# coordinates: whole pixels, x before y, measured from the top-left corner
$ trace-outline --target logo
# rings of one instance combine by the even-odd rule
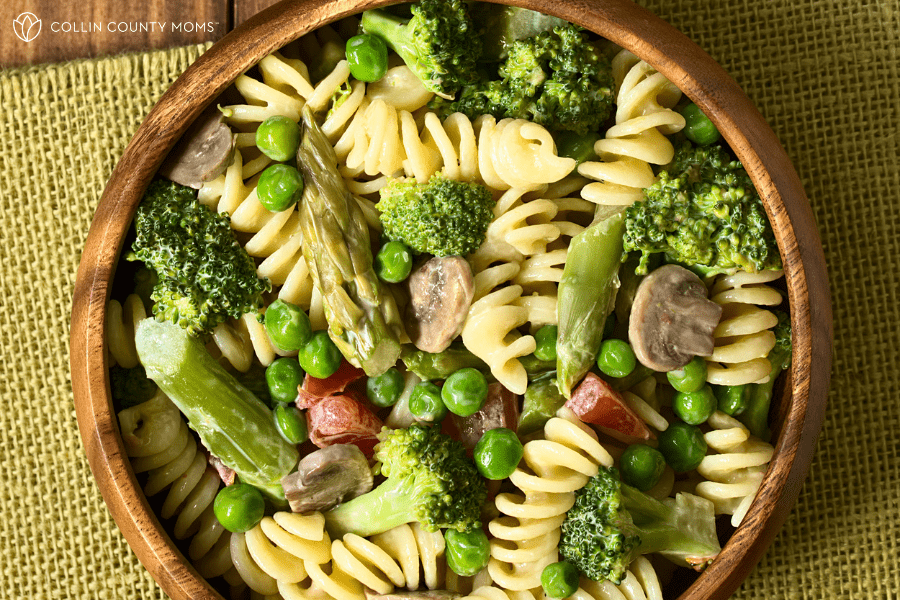
[[[21,40],[25,42],[29,42],[33,40],[39,35],[41,28],[41,20],[32,13],[28,12],[24,12],[14,20],[13,27],[15,35]]]

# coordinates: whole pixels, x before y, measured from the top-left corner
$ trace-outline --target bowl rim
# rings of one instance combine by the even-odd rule
[[[708,568],[678,600],[723,600],[733,593],[762,556],[793,508],[810,466],[823,421],[831,370],[833,334],[830,293],[823,250],[812,212],[797,173],[769,125],[733,79],[692,40],[654,14],[628,0],[580,0],[566,3],[541,0],[500,0],[575,22],[628,50],[657,69],[710,116],[745,167],[763,199],[782,254],[794,335],[794,358],[782,401],[784,415],[771,464],[749,513]],[[139,200],[163,159],[196,116],[238,76],[273,51],[316,28],[362,10],[393,3],[389,0],[284,0],[255,15],[211,47],[174,82],[149,113],[126,148],[107,184],[90,227],[75,283],[70,334],[70,362],[77,419],[89,464],[110,512],[141,562],[168,595],[176,599],[223,599],[182,555],[151,509],[129,464],[110,397],[105,332],[106,307],[121,245]]]

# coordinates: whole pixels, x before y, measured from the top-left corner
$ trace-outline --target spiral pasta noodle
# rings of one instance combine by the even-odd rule
[[[517,329],[529,321],[528,309],[517,304],[523,290],[519,284],[503,285],[513,280],[520,270],[518,262],[508,262],[487,268],[474,276],[474,299],[462,329],[462,339],[465,347],[488,364],[494,377],[508,389],[517,394],[524,394],[527,387],[527,374],[519,359],[535,351],[536,342],[533,336],[520,334]]]
[[[774,452],[773,446],[752,436],[741,422],[717,410],[708,421],[711,431],[705,434],[708,447],[717,453],[704,456],[697,470],[707,480],[696,484],[695,493],[713,502],[717,514],[732,514],[731,524],[736,527],[741,523],[760,486]]]
[[[578,168],[578,173],[597,181],[584,186],[581,197],[599,204],[627,206],[641,200],[643,189],[651,186],[657,180],[649,164],[664,165],[670,162],[674,155],[674,148],[665,136],[681,130],[685,125],[684,117],[671,109],[680,97],[681,91],[652,67],[624,49],[613,60],[613,73],[617,91],[615,125],[608,130],[604,138],[596,142],[595,151],[601,160],[582,163]]]
[[[234,566],[252,590],[265,596],[279,594],[287,600],[324,594],[336,600],[360,600],[365,597],[364,590],[368,588],[380,594],[390,593],[396,588],[419,589],[421,581],[428,589],[436,589],[443,585],[444,538],[440,532],[427,532],[416,523],[402,525],[368,539],[349,533],[339,540],[331,540],[324,528],[324,518],[321,513],[299,514],[279,512],[272,517],[266,517],[249,532],[232,536],[231,547]]]
[[[492,585],[479,586],[469,594],[463,597],[461,600],[537,600],[536,595],[530,591],[523,591],[505,590]]]
[[[398,101],[386,95],[368,93],[361,101],[348,99],[337,109],[343,111],[353,105],[357,110],[338,138],[339,125],[328,128],[344,176],[352,192],[359,194],[375,193],[385,182],[387,177],[409,176],[423,183],[440,170],[447,178],[468,181],[481,181],[498,191],[513,188],[537,189],[543,185],[561,180],[575,169],[575,159],[558,157],[552,136],[543,126],[521,119],[504,119],[499,122],[489,115],[483,115],[473,122],[461,113],[451,114],[442,123],[435,113],[427,112],[420,125],[410,111],[397,106]],[[351,99],[358,93],[354,87]],[[357,182],[363,176],[370,179]]]
[[[647,558],[640,556],[631,563],[622,582],[618,586],[609,581],[598,582],[582,577],[579,588],[571,597],[575,600],[662,600],[662,589],[654,568]]]
[[[177,515],[172,534],[178,539],[185,539],[193,535],[187,554],[203,577],[209,578],[228,574],[231,569],[230,542],[228,534],[215,517],[212,505],[221,483],[216,471],[208,464],[177,407],[160,391],[151,399],[139,405],[119,411],[118,418],[126,451],[136,474],[148,473],[144,491],[147,498],[168,491],[159,514],[165,520]]]
[[[138,358],[134,340],[135,330],[139,322],[148,316],[141,298],[136,294],[130,294],[123,304],[114,299],[110,300],[107,306],[106,323],[106,339],[108,340],[111,364],[116,364],[127,369],[137,366]]]
[[[710,299],[723,307],[722,316],[714,331],[715,347],[711,356],[707,358],[707,381],[712,384],[732,386],[766,381],[771,371],[771,366],[767,356],[776,343],[775,335],[771,330],[777,323],[777,315],[759,306],[778,306],[782,301],[781,292],[765,284],[782,277],[783,272],[779,270],[767,270],[756,273],[740,271],[732,275],[720,275],[714,281],[710,290]]]
[[[544,439],[533,440],[525,444],[523,458],[509,480],[522,492],[518,494],[503,493],[496,496],[495,505],[501,516],[489,522],[489,530],[494,537],[491,543],[491,556],[487,569],[493,581],[501,588],[514,591],[525,591],[540,587],[540,575],[545,566],[557,560],[557,547],[560,537],[560,527],[565,518],[565,514],[574,504],[576,491],[585,485],[589,478],[597,474],[600,465],[611,466],[613,459],[598,441],[596,434],[565,407],[545,424]]]

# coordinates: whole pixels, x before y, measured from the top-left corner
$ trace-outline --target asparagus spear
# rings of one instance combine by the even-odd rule
[[[596,220],[591,226],[573,238],[570,244],[562,277],[558,290],[558,307],[557,378],[559,389],[566,398],[571,397],[572,387],[584,376],[594,363],[602,338],[605,321],[612,309],[616,291],[619,285],[618,272],[623,257],[624,212],[624,208]]]
[[[147,373],[188,419],[190,425],[199,435],[204,446],[238,474],[241,480],[257,487],[279,505],[286,503],[280,480],[293,470],[299,459],[297,449],[283,439],[276,426],[270,410],[221,366],[206,350],[202,342],[177,325],[149,318],[140,322],[135,334],[135,344],[139,358]]]
[[[364,369],[368,376],[380,375],[395,364],[400,354],[400,338],[403,330],[399,311],[392,295],[375,274],[369,234],[362,212],[350,193],[337,169],[337,160],[332,147],[317,124],[309,107],[304,107],[302,114],[304,130],[297,158],[305,183],[300,214],[303,253],[316,286],[322,294],[325,313],[329,326],[329,335],[350,363]]]
[[[402,355],[402,359],[408,370],[413,372],[423,380],[430,381],[444,379],[459,369],[470,367],[475,368],[487,375],[491,372],[485,363],[463,346],[461,342],[454,342],[446,349],[438,353],[431,353],[408,346]]]

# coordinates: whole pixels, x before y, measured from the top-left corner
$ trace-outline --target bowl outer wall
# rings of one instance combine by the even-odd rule
[[[679,599],[723,600],[731,595],[761,557],[794,506],[807,473],[822,424],[830,377],[833,335],[830,297],[823,251],[809,204],[794,168],[770,127],[733,79],[717,63],[688,38],[650,12],[626,0],[560,2],[521,0],[515,4],[576,22],[638,55],[680,88],[710,116],[746,168],[765,202],[785,264],[794,340],[794,358],[781,412],[784,416],[770,468],[750,511],[716,560]],[[170,597],[177,599],[222,599],[179,552],[153,513],[133,473],[120,434],[109,391],[107,353],[104,334],[106,305],[122,242],[141,196],[163,159],[200,111],[236,78],[270,52],[320,26],[356,12],[389,3],[382,0],[286,0],[259,13],[220,40],[181,75],[147,116],[124,152],[107,185],[91,225],[77,275],[73,302],[70,358],[77,417],[88,460],[108,508],[139,559]]]

